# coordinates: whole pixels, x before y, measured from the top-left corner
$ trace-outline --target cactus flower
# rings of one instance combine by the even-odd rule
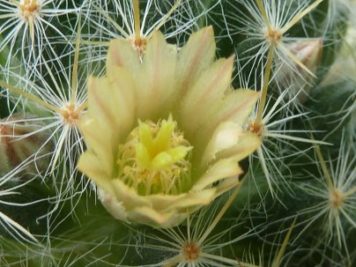
[[[80,128],[87,146],[78,163],[78,168],[95,183],[99,199],[111,215],[120,220],[145,224],[156,227],[171,227],[180,223],[191,213],[209,204],[223,193],[239,185],[239,175],[243,174],[238,162],[253,152],[260,144],[259,138],[243,130],[243,126],[251,112],[258,97],[258,93],[245,89],[233,90],[231,83],[234,58],[215,60],[215,42],[212,28],[208,27],[192,34],[186,45],[180,49],[166,42],[161,32],[155,32],[149,40],[143,53],[138,53],[129,41],[121,39],[111,41],[107,57],[106,75],[100,78],[90,77],[88,87],[88,111],[80,120]]]

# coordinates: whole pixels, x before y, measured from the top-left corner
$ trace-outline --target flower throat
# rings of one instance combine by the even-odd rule
[[[191,164],[189,160],[192,148],[181,132],[177,130],[177,124],[170,115],[167,120],[163,120],[156,123],[150,121],[146,122],[139,121],[137,127],[133,129],[129,135],[125,144],[119,146],[117,163],[118,167],[118,178],[122,180],[129,186],[134,188],[142,195],[159,194],[157,193],[168,194],[176,194],[181,193],[183,189],[189,186]]]

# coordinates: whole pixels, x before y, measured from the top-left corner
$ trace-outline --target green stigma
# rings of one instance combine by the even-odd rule
[[[139,121],[138,125],[130,134],[125,144],[119,147],[119,153],[117,162],[119,166],[119,179],[121,179],[130,186],[135,188],[140,194],[145,195],[156,193],[172,194],[181,192],[182,188],[186,186],[189,176],[190,166],[189,155],[192,149],[187,140],[185,140],[183,134],[177,130],[177,124],[173,119],[171,115],[167,120],[163,120],[156,123]]]

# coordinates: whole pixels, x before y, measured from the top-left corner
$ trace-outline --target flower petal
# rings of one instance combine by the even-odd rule
[[[238,177],[242,172],[241,168],[238,165],[235,159],[231,158],[227,158],[229,159],[223,159],[218,161],[211,166],[206,172],[196,183],[191,190],[195,191],[199,191],[211,186],[216,182],[229,178],[234,177],[238,182]]]
[[[220,124],[220,126],[216,130],[208,145],[207,145],[204,153],[202,157],[202,165],[204,166],[208,164],[208,163],[216,158],[216,153],[221,151],[232,147],[238,144],[240,137],[243,132],[242,128],[239,124],[229,121]]]
[[[221,100],[217,101],[216,105],[212,106],[207,112],[205,117],[201,119],[201,123],[199,126],[199,131],[196,131],[196,133],[204,132],[204,136],[210,137],[213,135],[216,128],[221,122],[226,121],[232,121],[238,123],[241,127],[244,126],[254,107],[257,101],[258,97],[258,93],[254,91],[245,89],[240,89],[238,90],[232,90]],[[197,136],[197,143],[204,147],[207,140],[202,139],[201,137]]]
[[[215,56],[215,51],[216,47],[214,38],[213,27],[207,27],[191,35],[187,43],[180,52],[178,62],[178,71],[177,75],[178,75],[177,81],[179,85],[178,86],[181,95],[184,95],[197,79],[203,70],[205,70],[212,62]]]
[[[103,124],[99,124],[95,119],[91,119],[87,117],[81,119],[80,128],[81,132],[86,141],[86,144],[88,148],[88,152],[96,156],[98,160],[96,161],[105,170],[109,177],[111,176],[112,167],[114,163],[114,156],[112,152],[112,147],[110,130],[104,127]],[[85,162],[87,158],[85,157],[79,160],[78,167],[83,173],[88,173],[87,168],[91,169],[91,161],[95,161],[90,157],[89,163]],[[83,156],[87,154],[84,152]]]
[[[207,110],[210,110],[212,106],[221,101],[227,89],[230,89],[233,66],[233,57],[226,59],[222,59],[216,62],[209,68],[202,73],[197,81],[184,98],[182,104],[180,117],[185,118],[189,117],[189,120],[180,119],[186,124],[182,126],[190,132],[196,132],[197,128],[200,126],[201,122],[206,120]],[[190,115],[194,113],[194,117]]]
[[[110,41],[107,57],[106,68],[108,75],[110,75],[110,72],[113,67],[124,67],[132,73],[137,73],[137,70],[140,65],[140,57],[138,52],[134,48],[130,41],[125,39],[115,39]]]
[[[136,74],[132,74],[135,79],[139,91],[138,104],[138,116],[142,119],[150,118],[151,120],[157,117],[163,113],[169,113],[167,109],[171,108],[174,97],[175,83],[174,83],[176,68],[176,50],[172,49],[172,47],[166,43],[165,39],[162,33],[156,31],[152,36],[147,45],[142,64]]]
[[[135,122],[134,120],[135,116],[135,88],[130,74],[124,69],[117,67],[113,67],[111,75],[107,78],[90,78],[88,84],[89,89],[88,96],[88,105],[89,107],[88,112],[100,123],[107,126],[107,130],[111,130],[113,135],[120,141],[119,135],[120,137],[126,136]]]
[[[247,133],[245,132],[239,136],[239,140],[237,144],[231,147],[225,149],[218,152],[216,156],[218,158],[234,158],[234,160],[239,161],[245,158],[252,153],[258,148],[261,146],[261,139],[256,135],[252,133]]]
[[[252,90],[244,89],[239,89],[237,90],[231,90],[230,93],[225,96],[220,105],[219,110],[215,111],[206,123],[213,125],[222,121],[230,120],[239,123],[242,127],[251,113],[256,103],[259,96],[259,93]]]
[[[100,188],[97,188],[98,197],[102,204],[113,217],[119,220],[122,220],[126,221],[127,219],[127,213],[125,207],[124,207],[122,202],[118,201],[117,200],[112,193],[107,193],[107,191],[106,191],[99,187]]]
[[[173,211],[165,213],[159,212],[151,208],[145,207],[137,207],[137,208],[130,212],[130,219],[134,221],[138,221],[149,225],[161,228],[168,228],[181,222],[185,219],[187,215],[184,213],[178,213]]]

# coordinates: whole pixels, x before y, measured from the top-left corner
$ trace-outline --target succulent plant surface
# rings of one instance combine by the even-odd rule
[[[0,266],[56,267],[157,266],[200,267],[251,266],[329,266],[350,267],[356,264],[356,1],[352,0],[0,0]]]

